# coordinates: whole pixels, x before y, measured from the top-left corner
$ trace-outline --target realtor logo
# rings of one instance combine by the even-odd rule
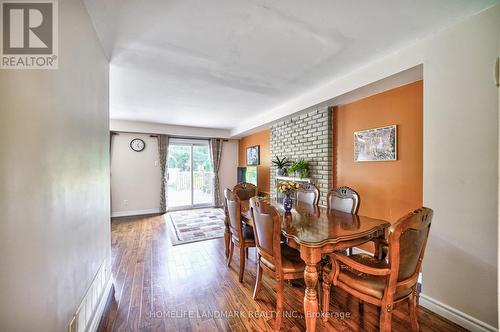
[[[57,0],[35,0],[27,1],[5,0],[0,2],[1,34],[0,68],[5,69],[57,69],[58,64],[57,15]]]

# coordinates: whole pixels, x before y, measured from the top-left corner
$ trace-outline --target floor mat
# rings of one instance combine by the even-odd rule
[[[167,214],[173,229],[171,233],[172,244],[176,245],[224,237],[225,227],[224,222],[225,216],[223,210],[219,208],[208,208],[206,209],[198,209],[172,212]]]

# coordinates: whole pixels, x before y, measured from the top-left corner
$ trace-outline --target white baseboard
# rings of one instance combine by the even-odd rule
[[[160,209],[147,209],[149,210],[145,210],[125,211],[121,211],[113,212],[111,213],[111,217],[120,217],[133,216],[142,215],[155,214],[160,213]]]
[[[97,329],[107,301],[111,289],[113,284],[111,275],[106,259],[101,265],[74,314],[69,324],[68,329],[69,332],[95,332]]]
[[[100,299],[97,307],[95,311],[92,319],[90,323],[89,322],[88,332],[96,332],[99,326],[100,321],[106,306],[107,300],[111,291],[113,284],[113,278],[109,277]]]
[[[424,294],[420,294],[419,304],[424,307],[437,314],[467,329],[471,331],[484,332],[491,332],[498,331],[498,329],[467,314],[460,311],[443,303],[432,298]]]
[[[357,247],[353,247],[352,250],[353,250],[353,254],[364,254],[373,255],[373,254],[365,250],[361,249]]]

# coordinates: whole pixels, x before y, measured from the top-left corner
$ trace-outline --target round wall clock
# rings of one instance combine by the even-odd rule
[[[131,149],[137,152],[143,151],[145,148],[145,143],[142,139],[136,138],[130,142],[130,145]]]

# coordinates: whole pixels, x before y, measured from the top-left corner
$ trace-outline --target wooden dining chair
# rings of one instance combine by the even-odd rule
[[[404,301],[408,301],[412,329],[418,332],[417,305],[417,284],[431,224],[433,213],[431,209],[423,207],[401,218],[389,228],[388,238],[389,252],[388,259],[380,260],[370,255],[360,254],[349,256],[336,252],[329,255],[334,267],[329,276],[323,278],[324,289],[328,289],[323,296],[323,306],[324,314],[328,313],[329,308],[329,282],[361,300],[381,307],[379,331],[385,332],[390,331],[392,314],[395,304]],[[323,315],[325,322],[328,315]]]
[[[233,187],[233,193],[234,193],[239,197],[240,201],[249,201],[250,198],[258,195],[258,187],[253,184],[245,182],[240,182]],[[246,223],[246,227],[252,228],[252,226]],[[246,256],[248,259],[248,250],[246,250]]]
[[[253,298],[256,299],[258,293],[261,288],[263,270],[276,280],[277,284],[276,312],[277,312],[275,329],[279,330],[281,325],[283,309],[284,281],[303,278],[304,274],[305,264],[298,251],[287,246],[281,242],[281,217],[278,211],[266,201],[254,197],[250,199],[250,203],[254,226],[256,243],[258,255],[257,275]]]
[[[317,187],[313,184],[309,183],[303,183],[305,184],[301,184],[299,189],[296,193],[296,201],[314,205],[318,205],[319,203],[320,196],[320,192]]]
[[[256,246],[253,229],[249,226],[243,225],[241,217],[241,203],[239,197],[230,190],[226,188],[224,194],[226,202],[228,219],[229,219],[229,235],[230,242],[227,265],[230,266],[235,246],[237,246],[240,250],[240,258],[239,281],[243,283],[243,277],[244,273],[247,248],[254,247]]]
[[[230,223],[227,205],[227,200],[224,196],[224,210],[225,216],[224,220],[225,230],[224,237],[225,251],[225,255],[226,261],[229,257],[230,239],[231,234],[230,229]],[[227,187],[225,190],[229,190]]]
[[[250,198],[258,195],[258,187],[253,184],[245,182],[243,182],[236,184],[233,188],[233,192],[238,196],[241,201],[249,200]]]
[[[357,214],[359,208],[359,204],[360,200],[357,192],[351,188],[346,186],[342,186],[335,189],[329,191],[327,195],[327,209],[331,211],[331,209],[353,214]],[[349,248],[348,251],[351,256],[352,253],[352,248]]]
[[[337,210],[344,212],[353,214],[357,214],[359,207],[359,203],[360,201],[358,193],[354,190],[346,186],[343,186],[329,191],[327,195],[327,206],[328,210],[332,209]]]

